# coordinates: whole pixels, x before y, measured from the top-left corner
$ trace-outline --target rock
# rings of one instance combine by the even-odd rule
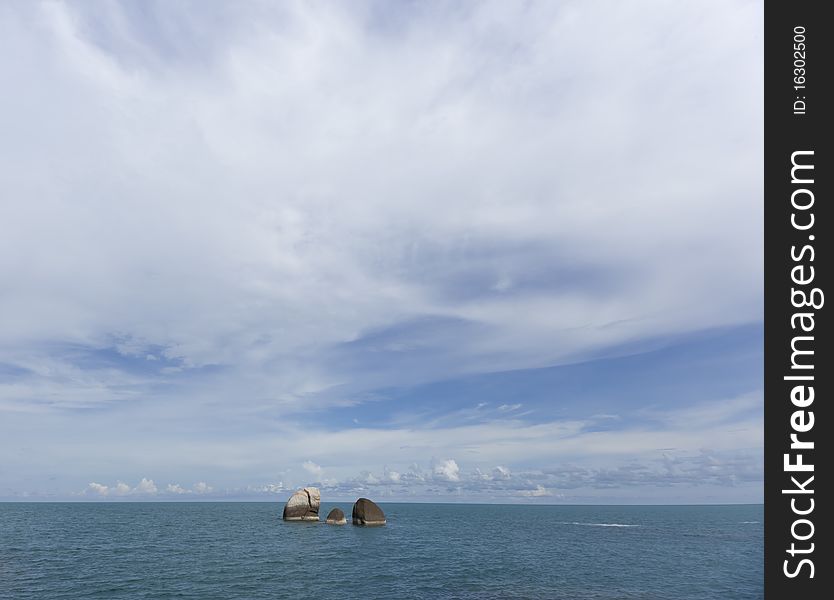
[[[305,487],[292,495],[287,502],[283,511],[283,519],[289,521],[319,521],[320,494],[319,489],[314,487]]]
[[[346,518],[344,513],[341,509],[337,508],[333,508],[327,516],[326,521],[327,524],[340,525],[346,525]]]
[[[354,525],[371,526],[386,525],[385,515],[379,506],[370,500],[365,498],[359,498],[353,506],[352,517],[352,521]]]

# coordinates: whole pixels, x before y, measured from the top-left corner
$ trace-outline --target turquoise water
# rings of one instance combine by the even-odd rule
[[[533,598],[574,600],[595,599],[754,599],[763,597],[763,506],[529,506],[425,504],[382,504],[389,524],[382,528],[338,527],[315,523],[285,523],[280,520],[282,504],[268,503],[0,503],[0,599],[280,599],[284,598],[455,599]],[[321,515],[337,505],[350,515],[351,503],[324,503]]]

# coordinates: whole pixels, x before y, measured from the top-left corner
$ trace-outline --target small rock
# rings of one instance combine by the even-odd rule
[[[285,506],[283,512],[283,519],[289,521],[319,521],[320,494],[319,489],[314,487],[306,487],[297,491],[290,497]]]
[[[326,524],[341,525],[346,525],[346,518],[344,513],[341,509],[337,508],[333,508],[329,513],[326,518]]]
[[[352,521],[354,525],[369,526],[377,526],[386,524],[385,515],[379,506],[370,500],[365,498],[359,498],[353,506],[352,517]]]

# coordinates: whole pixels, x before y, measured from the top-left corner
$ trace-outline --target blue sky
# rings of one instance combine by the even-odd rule
[[[244,3],[3,3],[0,17],[0,226],[0,499],[157,500],[184,499],[283,499],[295,487],[316,483],[326,499],[573,503],[760,502],[762,494],[762,102],[761,7],[755,2],[370,3]]]

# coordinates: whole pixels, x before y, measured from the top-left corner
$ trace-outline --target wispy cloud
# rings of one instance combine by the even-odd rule
[[[371,3],[248,4],[240,7],[149,4],[139,13],[118,2],[92,8],[83,3],[7,3],[0,6],[0,84],[2,88],[0,158],[0,271],[2,278],[0,340],[0,454],[16,457],[0,485],[15,494],[33,477],[45,483],[56,460],[74,460],[53,484],[70,493],[90,481],[139,481],[138,485],[91,483],[87,493],[104,497],[180,495],[294,484],[307,477],[344,482],[365,472],[381,483],[417,481],[413,461],[446,485],[463,484],[475,467],[488,474],[500,464],[514,474],[567,458],[628,456],[670,446],[744,451],[758,432],[755,399],[724,405],[722,398],[747,397],[728,370],[714,385],[659,375],[652,402],[590,394],[557,378],[542,385],[534,368],[593,363],[608,371],[582,375],[588,383],[614,377],[612,365],[592,362],[758,323],[761,318],[761,8],[752,2],[637,5],[481,2],[462,11],[440,4]],[[527,375],[506,395],[474,379],[465,403],[431,395],[440,382],[512,372]],[[721,433],[729,425],[749,429],[732,442]],[[204,490],[175,483],[207,478]],[[657,409],[657,396],[668,397],[671,411]],[[680,391],[688,386],[705,396],[692,398]],[[403,402],[402,390],[420,390]]]
[[[313,462],[308,460],[303,463],[302,464],[303,469],[309,473],[314,476],[320,476],[323,470],[321,466]]]

